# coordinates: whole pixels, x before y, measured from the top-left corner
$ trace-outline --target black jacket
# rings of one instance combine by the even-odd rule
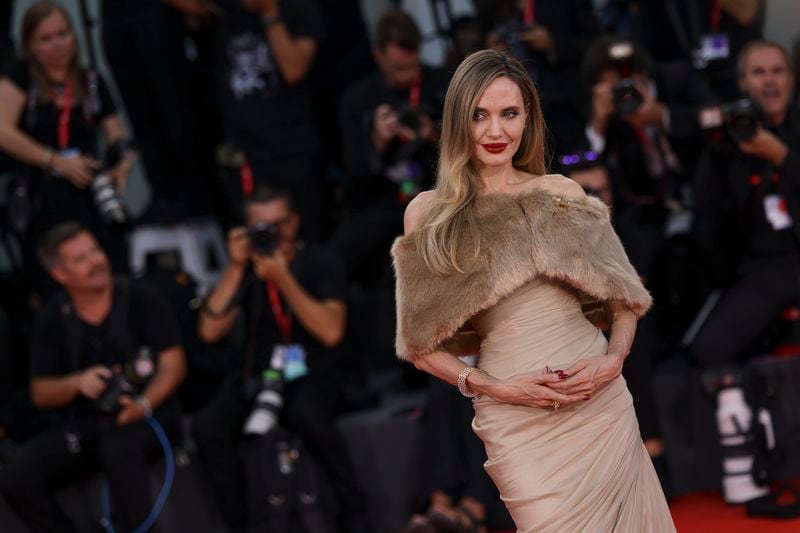
[[[734,145],[708,146],[699,163],[695,178],[695,193],[696,215],[694,233],[697,241],[708,256],[706,261],[715,277],[723,282],[731,278],[735,266],[753,258],[744,244],[749,230],[754,226],[753,215],[753,186],[749,178],[755,175],[764,176],[766,180],[775,172],[780,178],[775,184],[776,192],[784,197],[789,215],[793,222],[791,230],[796,246],[796,251],[800,253],[800,113],[793,106],[783,124],[770,130],[781,138],[788,148],[788,154],[781,166],[775,169],[768,161],[743,154]]]

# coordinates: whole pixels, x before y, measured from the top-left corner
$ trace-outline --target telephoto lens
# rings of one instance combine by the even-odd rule
[[[107,173],[101,173],[96,176],[91,184],[91,188],[95,204],[98,211],[105,222],[109,224],[125,224],[128,220],[128,215],[124,205],[114,186],[111,176]]]
[[[244,435],[265,435],[276,426],[283,404],[283,377],[280,371],[273,369],[263,371],[261,387],[255,398],[255,403],[251,412],[244,425],[243,431]]]

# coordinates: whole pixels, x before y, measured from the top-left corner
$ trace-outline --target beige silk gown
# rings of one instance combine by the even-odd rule
[[[488,458],[485,468],[499,489],[503,500],[520,532],[596,533],[609,532],[634,533],[675,531],[660,483],[641,439],[630,394],[622,377],[618,377],[588,401],[561,408],[557,411],[503,404],[486,397],[473,400],[475,411],[473,429],[484,442]],[[543,371],[546,365],[553,369],[566,369],[580,359],[606,353],[607,343],[602,333],[584,317],[577,295],[567,287],[542,279],[535,279],[471,320],[481,339],[479,366],[493,376],[504,379],[520,373]]]
[[[500,195],[477,198],[475,206],[481,242],[480,257],[471,261],[465,253],[461,272],[440,276],[432,273],[419,255],[412,233],[397,239],[392,249],[397,285],[397,354],[408,362],[438,349],[466,353],[461,349],[447,348],[451,342],[479,350],[478,366],[494,377],[505,379],[521,373],[567,368],[580,359],[607,354],[607,342],[602,332],[585,316],[581,303],[617,300],[640,316],[651,306],[651,299],[629,261],[611,225],[608,208],[595,198],[566,199],[540,190],[516,196]],[[488,460],[484,466],[498,488],[520,532],[553,533],[659,533],[676,531],[655,470],[642,442],[630,394],[623,378],[619,376],[587,400],[556,410],[503,404],[485,396],[474,399],[473,429],[485,444]]]

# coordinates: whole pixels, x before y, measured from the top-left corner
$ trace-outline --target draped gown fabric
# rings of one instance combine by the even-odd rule
[[[604,303],[614,300],[641,317],[653,303],[612,227],[608,206],[594,197],[566,198],[538,188],[517,195],[489,194],[476,198],[474,206],[481,247],[476,257],[469,241],[458,243],[460,270],[443,275],[433,273],[421,256],[413,232],[397,238],[392,248],[398,317],[396,347],[399,358],[410,362],[438,350],[457,354],[479,352],[478,366],[501,380],[522,373],[567,368],[580,359],[607,354],[607,340],[590,320],[606,321]],[[660,484],[641,438],[631,396],[622,377],[617,377],[587,401],[555,410],[502,404],[488,397],[475,398],[473,429],[485,444],[488,459],[485,468],[496,484],[520,532],[553,533],[661,533],[675,530]]]
[[[497,486],[519,532],[656,533],[676,531],[656,473],[641,439],[630,394],[621,375],[587,401],[563,407],[556,411],[498,403],[488,397],[475,398],[473,429],[485,444],[488,459],[485,468]],[[504,379],[520,373],[544,371],[545,367],[565,369],[580,359],[606,353],[607,341],[601,332],[585,318],[575,289],[539,276],[469,320],[481,339],[478,366],[493,376]]]

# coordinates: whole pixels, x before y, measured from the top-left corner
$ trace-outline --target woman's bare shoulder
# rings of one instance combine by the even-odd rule
[[[409,234],[420,225],[428,210],[434,191],[423,191],[416,195],[406,207],[404,217],[404,233]]]
[[[527,186],[527,190],[537,189],[541,189],[547,192],[569,198],[577,199],[586,197],[586,193],[581,185],[569,178],[560,174],[547,174],[531,180]]]

